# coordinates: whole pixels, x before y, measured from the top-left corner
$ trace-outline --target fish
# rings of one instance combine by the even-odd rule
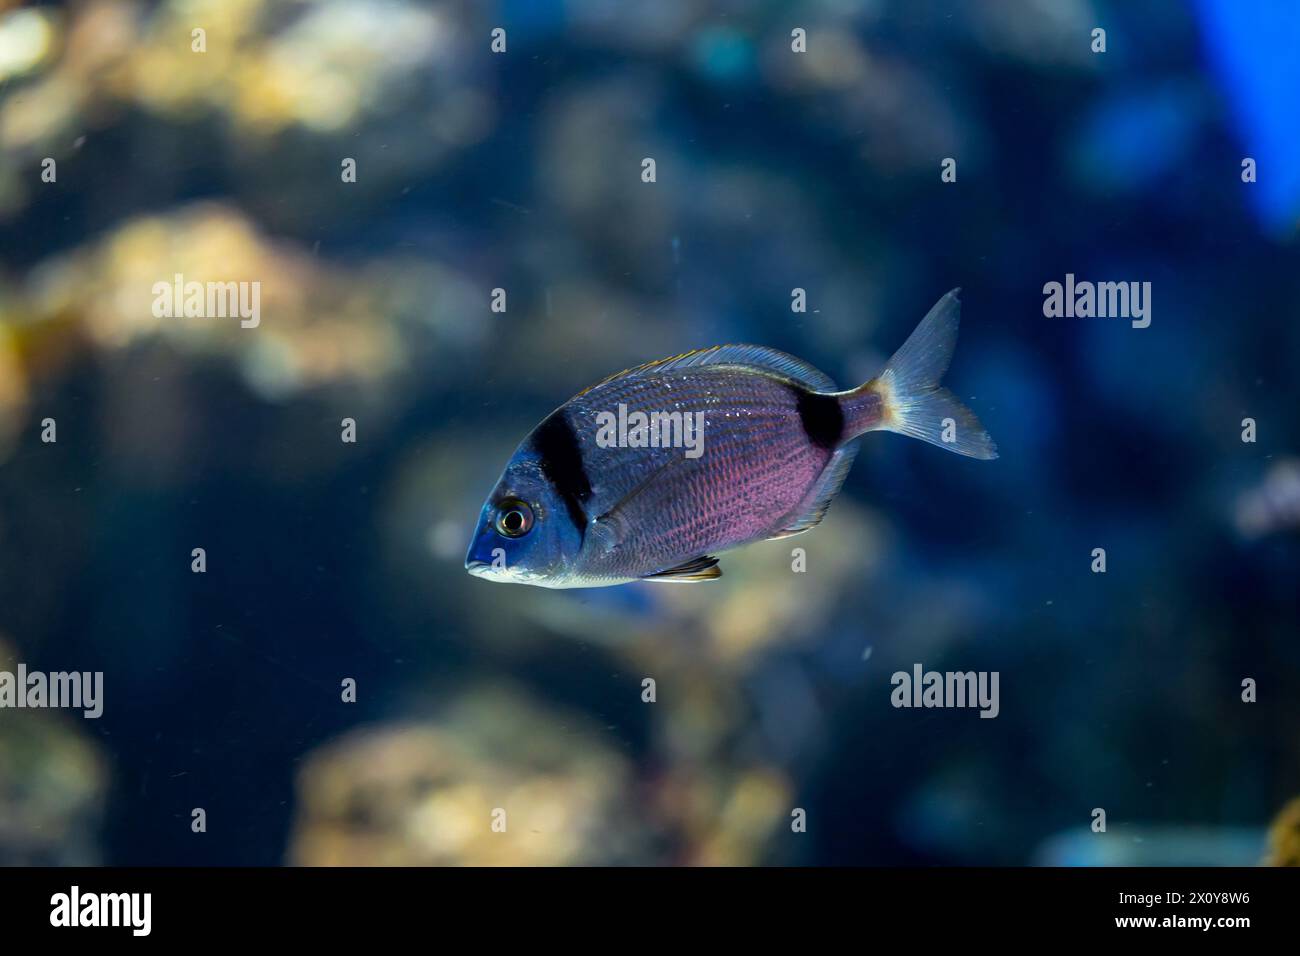
[[[882,430],[913,437],[964,456],[987,460],[997,458],[996,446],[975,415],[939,383],[954,354],[960,315],[959,289],[952,290],[934,305],[879,375],[859,387],[841,392],[827,375],[798,358],[764,346],[737,344],[704,348],[621,371],[578,393],[537,425],[518,446],[483,505],[466,557],[465,570],[479,579],[554,588],[602,587],[639,581],[681,583],[717,580],[722,575],[718,554],[760,540],[784,538],[810,530],[821,521],[842,486],[865,433]]]

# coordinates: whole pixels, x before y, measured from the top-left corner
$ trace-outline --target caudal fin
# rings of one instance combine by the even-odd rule
[[[997,458],[996,446],[975,415],[939,383],[951,360],[956,342],[960,315],[959,289],[954,289],[936,303],[893,357],[879,376],[845,396],[845,407],[851,432],[860,408],[862,424],[858,433],[874,430],[886,430],[917,438],[956,453],[980,459]]]

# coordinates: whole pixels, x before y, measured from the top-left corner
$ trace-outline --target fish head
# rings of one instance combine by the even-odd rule
[[[525,448],[516,453],[483,505],[466,557],[465,568],[471,575],[497,582],[529,584],[546,587],[563,587],[582,546],[582,535],[571,520],[564,503],[544,474],[536,456]]]

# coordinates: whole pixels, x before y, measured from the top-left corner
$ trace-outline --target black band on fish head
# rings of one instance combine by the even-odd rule
[[[589,519],[584,505],[593,494],[575,429],[562,410],[557,410],[538,426],[533,437],[533,445],[543,474],[564,503],[571,520],[580,533],[585,533]]]

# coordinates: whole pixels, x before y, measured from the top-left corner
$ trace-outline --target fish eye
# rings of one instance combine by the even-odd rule
[[[516,498],[507,498],[498,504],[495,522],[495,529],[505,537],[517,538],[527,534],[532,528],[534,521],[533,509],[525,502]]]

